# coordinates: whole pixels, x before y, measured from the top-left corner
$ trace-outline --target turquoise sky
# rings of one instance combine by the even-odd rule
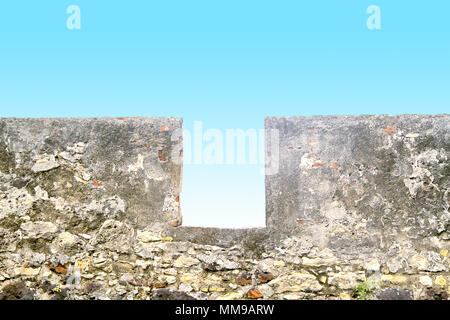
[[[263,116],[282,115],[347,114],[449,113],[450,106],[450,1],[355,1],[263,1],[210,1],[92,1],[80,0],[27,1],[4,1],[0,6],[0,117],[179,116],[184,118],[186,129],[192,129],[193,120],[202,120],[204,129],[263,128]],[[183,192],[181,201],[185,225],[260,226],[264,224],[264,179],[259,173],[259,166],[221,166],[189,165],[184,168]],[[66,8],[73,3],[81,8],[81,30],[66,29]],[[366,8],[373,4],[381,8],[381,30],[368,30]]]

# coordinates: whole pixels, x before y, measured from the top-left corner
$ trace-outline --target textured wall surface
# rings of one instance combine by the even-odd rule
[[[0,299],[366,299],[448,299],[450,274],[449,243],[450,131],[448,115],[424,116],[274,117],[266,119],[266,129],[279,131],[279,169],[266,176],[267,228],[226,229],[182,227],[180,210],[182,121],[174,118],[26,119],[0,119]]]
[[[182,121],[174,118],[144,118],[138,119],[116,118],[86,119],[63,119],[0,119],[0,170],[2,174],[2,188],[11,200],[2,208],[3,212],[2,216],[10,214],[25,215],[30,205],[29,201],[39,196],[52,205],[54,213],[67,207],[78,212],[103,212],[113,217],[118,217],[126,212],[126,218],[139,226],[145,226],[150,222],[180,219],[177,200],[181,189],[181,164],[172,161],[172,153],[182,147],[181,136],[177,141],[175,136],[182,127]],[[81,232],[85,230],[75,228],[98,228],[97,222],[93,216],[88,222],[73,221],[72,225],[65,226]]]
[[[337,255],[358,255],[378,251],[385,254],[396,243],[403,246],[425,249],[432,244],[427,244],[428,240],[447,239],[449,226],[450,154],[450,115],[425,116],[402,115],[398,116],[332,116],[310,117],[267,118],[265,127],[279,130],[280,144],[279,174],[267,176],[267,226],[283,235],[300,233],[304,239],[310,239],[314,245],[330,247]]]

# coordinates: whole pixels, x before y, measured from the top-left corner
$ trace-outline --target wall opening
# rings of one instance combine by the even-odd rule
[[[222,125],[212,127],[207,121],[185,121],[183,136],[183,170],[181,200],[181,212],[183,216],[183,226],[191,226],[233,228],[265,227],[265,179],[264,174],[265,152],[264,129],[260,127],[256,128],[227,128]]]

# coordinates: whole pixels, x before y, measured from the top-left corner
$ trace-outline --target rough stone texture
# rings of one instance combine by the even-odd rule
[[[449,242],[449,194],[450,119],[448,115],[424,116],[405,115],[401,116],[315,117],[266,118],[266,130],[278,129],[280,139],[279,171],[266,177],[267,228],[229,229],[180,227],[179,195],[181,183],[181,164],[177,159],[181,153],[181,120],[173,118],[109,119],[0,119],[0,299],[448,299],[450,275]]]
[[[174,118],[154,118],[46,119],[19,119],[9,118],[0,120],[0,177],[5,197],[0,201],[3,211],[1,216],[13,213],[24,216],[37,201],[41,201],[40,207],[50,206],[56,213],[62,214],[69,209],[78,212],[77,217],[73,217],[65,228],[80,231],[99,228],[101,220],[98,216],[102,214],[112,218],[126,214],[128,220],[137,226],[146,226],[151,222],[159,221],[164,222],[180,219],[177,199],[180,193],[181,179],[181,165],[171,161],[172,154],[182,147],[181,137],[175,135],[182,126],[182,120]],[[50,210],[40,210],[42,215],[51,214]]]
[[[299,233],[303,239],[311,241],[314,246],[329,247],[337,256],[357,256],[379,252],[381,260],[389,264],[393,272],[414,267],[424,271],[448,271],[439,258],[439,249],[449,237],[450,143],[450,115],[403,115],[399,116],[335,116],[266,118],[266,129],[279,129],[280,143],[280,168],[278,174],[267,176],[267,226],[279,237]],[[398,260],[399,254],[410,263]]]

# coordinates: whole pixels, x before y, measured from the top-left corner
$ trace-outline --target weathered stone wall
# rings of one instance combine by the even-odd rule
[[[266,176],[267,227],[276,239],[297,239],[305,249],[301,265],[315,267],[319,265],[334,267],[338,272],[330,273],[325,267],[321,271],[328,279],[327,284],[345,289],[354,286],[356,280],[364,280],[373,271],[372,282],[402,287],[412,291],[415,298],[423,297],[420,290],[434,285],[448,291],[450,198],[450,115],[401,115],[397,116],[347,116],[281,117],[266,118],[266,130],[279,130],[279,173]],[[309,257],[315,250],[318,257]],[[350,280],[347,285],[342,285],[346,280]]]
[[[265,127],[279,132],[279,170],[266,177],[267,228],[225,229],[182,227],[179,203],[181,180],[181,120],[173,118],[102,119],[0,119],[0,299],[165,299],[169,298],[222,299],[311,299],[386,298],[447,299],[449,292],[449,257],[450,115],[425,116],[398,116],[314,117],[267,118]]]

